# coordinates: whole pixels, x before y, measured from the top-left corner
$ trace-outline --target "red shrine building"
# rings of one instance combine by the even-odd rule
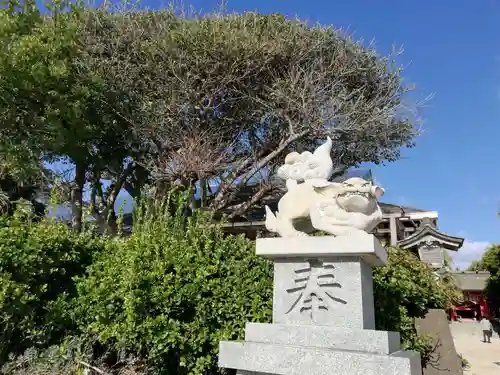
[[[479,319],[484,316],[490,319],[495,314],[491,314],[490,307],[485,297],[484,292],[489,274],[488,272],[467,272],[456,272],[452,274],[458,286],[463,291],[463,303],[452,308],[449,313],[452,320],[467,319]]]

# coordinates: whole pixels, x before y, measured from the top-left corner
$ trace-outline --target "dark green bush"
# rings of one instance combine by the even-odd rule
[[[388,266],[374,269],[374,288],[376,319],[377,329],[400,332],[402,343],[404,348],[417,351],[421,353],[424,364],[428,361],[431,349],[430,342],[426,337],[418,336],[415,329],[415,318],[423,317],[429,309],[444,309],[450,306],[459,296],[459,292],[452,282],[448,282],[444,279],[437,279],[431,268],[416,256],[408,251],[397,248],[388,248],[389,262]]]
[[[24,217],[17,215],[12,217],[0,216],[0,364],[4,362],[9,354],[19,354],[29,347],[39,347],[43,348],[55,343],[59,343],[62,337],[72,329],[73,324],[64,314],[69,300],[75,296],[76,288],[72,278],[85,272],[86,267],[92,262],[93,256],[106,246],[105,240],[95,238],[88,234],[74,234],[62,223],[58,224],[47,220],[36,224]]]
[[[198,212],[190,218],[185,218],[185,199],[175,204],[168,204],[155,212],[143,212],[135,221],[133,234],[129,239],[118,240],[119,244],[114,251],[103,253],[90,269],[90,276],[78,279],[79,300],[75,310],[75,317],[83,331],[98,337],[98,341],[106,348],[147,359],[152,371],[159,374],[218,374],[217,357],[219,340],[243,338],[245,321],[269,321],[272,310],[272,265],[267,261],[254,255],[254,243],[242,237],[224,236],[219,226],[212,226],[209,218]]]
[[[199,211],[188,217],[187,200],[181,196],[160,207],[146,203],[137,215],[132,236],[125,238],[110,238],[96,239],[87,234],[73,234],[65,226],[51,223],[27,224],[15,218],[1,220],[0,231],[2,298],[0,305],[4,332],[3,353],[18,352],[29,346],[40,348],[33,361],[19,368],[18,362],[26,363],[25,359],[19,358],[7,367],[30,372],[36,367],[47,368],[53,361],[54,349],[44,352],[51,344],[59,344],[62,352],[67,353],[66,342],[73,339],[62,335],[74,335],[87,349],[82,359],[107,370],[118,363],[113,371],[122,366],[143,366],[147,373],[161,374],[198,375],[218,374],[217,353],[220,340],[242,339],[246,321],[270,322],[272,309],[272,264],[254,255],[254,243],[241,237],[225,236],[219,225],[213,225],[209,217]],[[427,340],[416,335],[413,318],[424,315],[429,308],[445,308],[457,295],[451,284],[436,280],[431,269],[408,252],[398,249],[389,249],[389,266],[374,270],[377,329],[401,331],[403,347],[420,351],[426,361],[430,349]],[[65,354],[60,361],[64,366],[82,367],[72,354]]]
[[[84,332],[97,336],[102,347],[146,359],[156,374],[218,374],[216,359],[219,340],[242,338],[244,325],[248,321],[270,322],[272,307],[272,269],[270,263],[255,256],[253,243],[241,237],[224,236],[220,227],[211,225],[207,217],[199,213],[185,221],[185,204],[176,202],[177,212],[172,212],[170,204],[160,210],[163,214],[144,212],[135,223],[135,232],[131,238],[121,240],[114,251],[103,253],[90,269],[90,276],[78,279],[79,298],[74,314]],[[455,292],[451,286],[436,279],[430,268],[413,255],[400,249],[389,249],[389,265],[374,271],[375,296],[377,315],[377,328],[401,332],[404,348],[421,351],[425,362],[430,350],[427,339],[416,336],[413,318],[423,316],[429,308],[443,308],[449,304]]]

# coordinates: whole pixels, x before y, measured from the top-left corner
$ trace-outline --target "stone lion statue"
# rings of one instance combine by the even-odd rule
[[[284,173],[283,168],[281,175],[294,175],[295,178],[286,179],[287,193],[278,201],[278,210],[275,214],[266,205],[266,219],[265,223],[267,230],[278,234],[283,237],[307,236],[310,231],[317,230],[323,231],[336,236],[349,235],[355,232],[368,232],[374,229],[382,218],[382,213],[377,201],[384,193],[383,189],[361,178],[351,178],[341,183],[330,182],[328,179],[333,171],[333,164],[330,157],[331,141],[328,140],[323,146],[320,153],[297,154],[292,157],[301,164],[297,168],[293,168],[293,163],[287,164],[289,173]],[[307,165],[315,168],[314,173],[310,171]],[[330,148],[326,154],[325,146]],[[316,156],[316,160],[307,160]],[[304,154],[306,157],[297,157]],[[305,182],[298,183],[301,180]]]

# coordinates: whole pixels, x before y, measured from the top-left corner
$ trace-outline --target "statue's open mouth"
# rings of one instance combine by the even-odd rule
[[[361,192],[345,192],[347,193],[339,194],[339,196],[347,198],[350,197],[358,196],[365,197],[365,198],[370,199],[371,195],[370,193],[366,192],[367,193]]]

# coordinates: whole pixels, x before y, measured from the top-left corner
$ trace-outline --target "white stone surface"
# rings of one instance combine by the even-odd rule
[[[343,236],[271,238],[257,240],[257,254],[274,260],[273,324],[247,323],[244,342],[220,342],[219,363],[221,367],[236,369],[238,375],[379,375],[421,375],[420,356],[416,353],[400,351],[399,333],[375,331],[372,267],[387,264],[387,253],[374,236],[358,230],[354,230]]]
[[[258,342],[273,344],[288,345],[334,349],[357,351],[369,353],[382,354],[390,354],[401,350],[400,339],[399,333],[373,330],[360,330],[337,327],[325,326],[269,324],[257,323],[247,323],[245,331],[245,341]]]
[[[273,323],[283,324],[328,325],[353,329],[375,329],[375,319],[373,295],[372,268],[359,257],[329,257],[322,260],[308,260],[300,258],[274,260]]]
[[[266,205],[266,228],[271,232],[277,233],[282,237],[290,237],[307,236],[305,232],[298,231],[295,226],[295,221],[310,221],[312,228],[337,236],[349,235],[358,232],[370,232],[382,219],[382,212],[377,202],[378,198],[383,195],[383,189],[361,178],[351,178],[341,183],[336,183],[318,179],[306,181],[300,184],[293,180],[287,180],[286,184],[288,192],[278,201],[278,211],[275,215]]]
[[[277,172],[277,176],[285,180],[306,181],[304,180],[317,179],[327,180],[333,175],[333,163],[330,155],[332,147],[332,140],[328,136],[326,142],[317,148],[313,153],[306,151],[299,154],[298,152],[290,152],[285,158],[285,164],[280,167]]]
[[[421,375],[420,361],[419,356],[405,351],[394,356],[363,353],[350,351],[332,350],[320,348],[316,348],[247,342],[222,342],[220,344],[219,367],[238,369],[244,371],[282,375],[353,375],[357,374],[370,375]]]
[[[413,375],[418,375],[422,374],[421,358],[419,353],[417,352],[413,352],[402,350],[398,352],[396,352],[391,354],[391,357],[396,358],[398,357],[409,361],[411,373]]]
[[[307,236],[307,232],[317,229],[336,236],[347,235],[358,232],[370,232],[382,219],[382,213],[377,201],[384,193],[383,189],[361,178],[351,178],[341,183],[330,182],[329,179],[333,173],[333,163],[331,157],[332,140],[328,137],[326,142],[320,146],[312,153],[307,151],[300,154],[296,152],[289,153],[285,159],[285,164],[278,169],[277,175],[286,181],[287,193],[278,201],[278,212],[274,213],[266,205],[266,228],[271,232],[277,233],[282,237],[292,237]],[[307,221],[311,224],[307,230],[299,231],[295,226],[297,220]]]
[[[373,235],[365,233],[357,233],[346,236],[341,236],[337,237],[329,236],[287,238],[258,238],[256,244],[256,254],[270,259],[299,258],[325,258],[334,256],[339,257],[346,256],[350,257],[357,256],[361,257],[365,262],[372,266],[377,266],[386,265],[388,261],[386,249],[381,246],[379,241]]]

